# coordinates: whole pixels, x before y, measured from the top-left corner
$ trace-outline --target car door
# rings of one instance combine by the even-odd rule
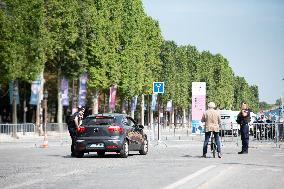
[[[121,121],[124,126],[125,132],[126,130],[126,135],[129,140],[129,150],[134,150],[135,148],[134,133],[134,128],[132,126],[131,122],[124,116],[123,116]]]
[[[142,139],[141,129],[139,129],[138,125],[136,123],[131,117],[127,117],[128,124],[132,127],[131,138],[133,145],[133,150],[140,150],[141,145],[143,138]]]

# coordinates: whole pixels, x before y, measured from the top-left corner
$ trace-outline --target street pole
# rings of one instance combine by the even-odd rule
[[[159,103],[160,99],[159,96],[160,96],[158,92],[157,96],[158,110],[158,142],[160,139],[160,101]]]

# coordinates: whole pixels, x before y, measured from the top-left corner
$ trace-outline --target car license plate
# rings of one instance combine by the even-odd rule
[[[95,148],[103,148],[104,146],[104,144],[103,143],[100,143],[96,144],[91,144],[90,147]]]

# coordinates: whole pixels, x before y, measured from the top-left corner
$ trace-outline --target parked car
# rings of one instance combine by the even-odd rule
[[[121,158],[127,158],[129,154],[129,151],[138,151],[142,155],[146,155],[148,151],[148,142],[147,135],[143,131],[144,126],[138,124],[130,117],[124,114],[109,114],[105,113],[103,114],[98,114],[89,116],[84,119],[81,126],[77,130],[77,138],[75,144],[75,156],[79,158],[83,157],[84,153],[91,152],[97,152],[98,156],[102,157],[107,152],[114,152],[118,153]]]

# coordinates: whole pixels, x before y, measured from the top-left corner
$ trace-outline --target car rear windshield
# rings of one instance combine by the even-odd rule
[[[83,121],[83,125],[110,125],[114,123],[115,122],[115,118],[113,117],[99,116],[94,117],[87,118]]]

